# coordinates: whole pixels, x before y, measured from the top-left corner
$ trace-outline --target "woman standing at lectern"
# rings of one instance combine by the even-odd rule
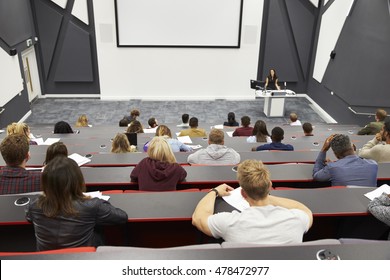
[[[274,69],[271,69],[269,72],[269,74],[266,79],[265,85],[265,89],[276,90],[280,90],[280,88],[278,84],[278,78]]]

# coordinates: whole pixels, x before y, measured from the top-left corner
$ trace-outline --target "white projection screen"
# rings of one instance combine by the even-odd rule
[[[115,4],[117,36],[117,47],[205,47],[240,48],[240,41],[242,10],[243,0],[116,0]]]

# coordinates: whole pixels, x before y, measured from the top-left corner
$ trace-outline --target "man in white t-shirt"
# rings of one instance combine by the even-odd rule
[[[233,188],[225,184],[220,185],[209,192],[198,204],[192,216],[192,224],[204,233],[215,238],[223,238],[225,242],[251,243],[264,244],[289,244],[302,242],[303,234],[308,231],[312,224],[313,219],[311,210],[301,203],[290,199],[273,196],[269,194],[272,184],[270,178],[270,174],[261,161],[253,160],[246,160],[238,166],[237,177],[242,188],[241,193],[245,200],[249,203],[250,207],[240,212],[235,211],[213,214],[216,197],[220,197],[229,195]]]

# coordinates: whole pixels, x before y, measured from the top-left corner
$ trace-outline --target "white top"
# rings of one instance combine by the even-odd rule
[[[295,122],[291,122],[290,125],[291,126],[302,126],[302,125],[300,121],[301,120],[296,120]]]
[[[216,238],[222,238],[227,242],[247,243],[268,244],[281,244],[302,243],[303,234],[309,229],[309,217],[304,211],[297,209],[288,209],[277,206],[268,205],[260,207],[250,207],[240,212],[234,211],[230,213],[226,212],[220,213],[213,215],[208,218],[208,225],[212,235]]]
[[[250,136],[245,140],[249,143],[254,143],[258,142],[255,140],[257,140],[255,135],[251,136]],[[272,141],[270,136],[266,136],[266,141],[267,143],[271,143]]]

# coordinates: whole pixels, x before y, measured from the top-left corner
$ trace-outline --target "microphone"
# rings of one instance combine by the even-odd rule
[[[286,82],[284,82],[284,88],[287,89]]]

